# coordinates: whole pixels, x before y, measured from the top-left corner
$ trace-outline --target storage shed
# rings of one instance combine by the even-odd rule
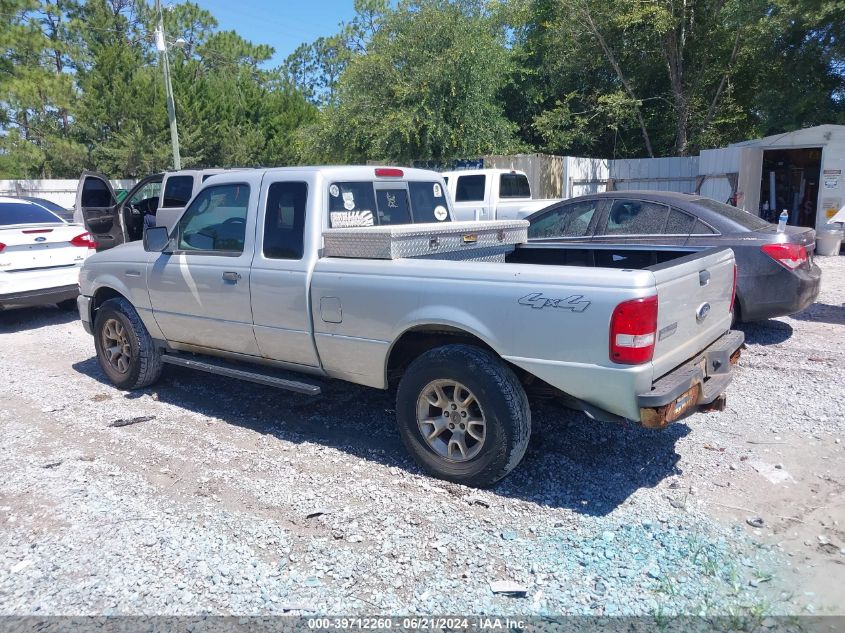
[[[789,225],[821,229],[845,202],[845,125],[823,125],[734,144],[726,148],[702,151],[699,159],[700,193],[721,200],[733,199],[737,206],[774,222],[785,208],[789,214]]]

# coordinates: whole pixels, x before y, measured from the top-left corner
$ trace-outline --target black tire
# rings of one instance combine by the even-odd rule
[[[70,312],[78,310],[77,299],[68,299],[58,302],[56,305],[60,310]]]
[[[529,403],[524,389],[514,373],[502,360],[484,349],[467,345],[448,345],[425,352],[409,365],[398,386],[396,412],[399,431],[406,448],[418,464],[432,476],[474,487],[487,487],[501,479],[519,464],[527,449],[531,432],[531,419]],[[439,380],[457,381],[472,393],[486,420],[484,439],[476,455],[463,461],[453,461],[435,451],[425,438],[418,422],[418,401],[426,387]]]
[[[105,374],[114,385],[121,389],[130,390],[143,388],[157,381],[162,371],[162,351],[155,344],[132,305],[124,298],[107,299],[97,311],[94,323],[94,337],[98,361]],[[116,320],[125,328],[126,338],[131,352],[127,371],[122,372],[111,365],[103,346],[103,329],[110,320]]]

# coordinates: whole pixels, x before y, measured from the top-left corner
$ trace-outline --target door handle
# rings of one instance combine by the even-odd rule
[[[228,272],[223,272],[222,276],[223,280],[231,282],[236,283],[241,279],[241,274],[237,272],[227,271]]]

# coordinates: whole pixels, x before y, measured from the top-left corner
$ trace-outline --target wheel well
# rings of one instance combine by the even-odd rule
[[[102,287],[95,292],[91,308],[91,314],[92,320],[95,313],[104,302],[113,298],[125,298],[122,294],[110,287]]]
[[[462,344],[476,346],[498,355],[490,346],[476,336],[460,329],[447,326],[421,326],[407,331],[396,341],[390,351],[387,366],[387,382],[389,386],[395,386],[405,369],[411,362],[427,351],[444,345],[455,344]]]

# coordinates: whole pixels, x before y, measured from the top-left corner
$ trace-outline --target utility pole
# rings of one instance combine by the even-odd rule
[[[155,4],[158,17],[158,27],[155,34],[156,38],[156,47],[159,54],[159,59],[163,70],[165,86],[167,111],[169,121],[172,147],[174,170],[181,170],[181,162],[180,151],[173,93],[171,81],[169,61],[166,42],[161,4],[160,0],[156,0]]]

